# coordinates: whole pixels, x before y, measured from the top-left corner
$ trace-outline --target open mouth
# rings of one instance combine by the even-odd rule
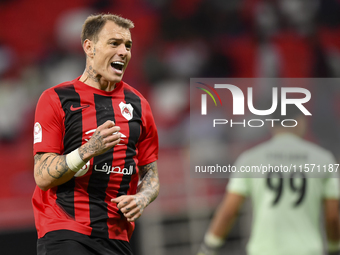
[[[117,61],[113,61],[115,62],[111,62],[111,66],[115,69],[121,72],[123,70],[124,64],[123,62]]]

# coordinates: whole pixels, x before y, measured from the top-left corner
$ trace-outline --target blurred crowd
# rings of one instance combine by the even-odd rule
[[[2,60],[0,66],[0,89],[1,93],[0,136],[1,141],[13,141],[20,137],[20,133],[27,128],[31,130],[31,122],[27,120],[27,114],[31,114],[38,97],[43,90],[64,81],[73,79],[84,71],[85,57],[80,43],[79,32],[84,19],[91,13],[108,12],[117,13],[134,21],[136,26],[132,33],[134,43],[132,60],[125,77],[126,81],[141,91],[151,102],[160,132],[161,145],[180,147],[187,143],[186,135],[182,130],[184,126],[188,125],[187,116],[189,112],[188,87],[190,77],[242,77],[246,78],[267,77],[338,77],[340,73],[340,1],[336,0],[232,0],[228,1],[216,0],[163,0],[113,1],[109,0],[63,1],[52,3],[40,0],[15,0],[11,1],[1,0],[0,6],[0,55]]]
[[[121,15],[134,21],[132,58],[123,80],[139,90],[150,102],[159,132],[161,150],[185,148],[189,141],[189,91],[190,77],[242,77],[247,78],[270,77],[282,78],[289,77],[340,77],[340,0],[204,0],[71,0],[48,1],[40,0],[0,0],[0,153],[8,151],[9,148],[27,143],[29,149],[32,141],[34,110],[36,102],[43,90],[81,75],[85,67],[85,58],[80,41],[81,25],[89,14],[110,12]],[[326,118],[336,117],[339,106],[336,102],[340,91],[336,86],[330,86],[325,89],[319,89],[323,100],[334,100],[334,106],[331,117],[325,116],[326,121],[333,121]],[[33,162],[31,150],[25,150],[27,154],[19,156],[26,159],[26,170],[31,172]],[[9,158],[3,158],[0,162],[18,161],[17,155],[9,153]],[[336,126],[331,124],[328,128],[337,138]],[[332,149],[334,138],[323,145]]]

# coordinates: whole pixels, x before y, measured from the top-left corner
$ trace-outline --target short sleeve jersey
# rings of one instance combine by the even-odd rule
[[[44,91],[39,100],[36,109],[34,131],[34,154],[50,152],[62,155],[69,153],[88,141],[98,126],[111,119],[120,128],[121,138],[120,143],[104,153],[91,159],[83,168],[89,169],[85,175],[78,177],[74,177],[69,181],[59,186],[43,191],[37,186],[32,199],[38,238],[42,237],[48,232],[61,229],[72,230],[87,235],[128,241],[134,229],[134,223],[128,222],[118,209],[115,203],[110,202],[111,199],[122,195],[131,195],[136,193],[139,179],[138,174],[138,165],[145,165],[156,161],[158,157],[158,137],[156,128],[149,104],[139,92],[124,82],[117,83],[115,89],[109,93],[89,86],[81,82],[77,79],[63,83]]]
[[[262,165],[271,166],[292,166],[292,170],[296,165],[296,171],[287,171],[264,173],[262,178],[231,178],[227,188],[229,192],[251,197],[253,206],[253,217],[252,228],[249,242],[247,246],[247,254],[252,255],[316,255],[323,254],[322,233],[320,229],[320,213],[324,199],[339,199],[339,182],[335,175],[336,162],[331,153],[311,143],[290,134],[281,134],[270,140],[243,153],[234,164],[239,169],[246,166],[258,166]],[[304,168],[307,163],[310,172],[300,171],[300,165]],[[327,170],[333,166],[333,172]],[[311,173],[313,165],[314,164],[313,174]]]

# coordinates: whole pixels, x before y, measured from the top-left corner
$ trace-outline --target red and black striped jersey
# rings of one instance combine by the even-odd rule
[[[62,155],[69,153],[88,141],[98,126],[109,120],[114,121],[116,125],[120,127],[121,139],[120,143],[101,155],[92,158],[87,164],[88,172],[80,177],[74,177],[69,181],[59,186],[43,191],[37,186],[32,199],[38,238],[42,237],[48,232],[61,229],[72,230],[83,234],[112,239],[129,240],[134,228],[134,223],[129,223],[118,209],[115,203],[110,202],[111,199],[121,195],[131,195],[136,193],[138,181],[138,165],[145,165],[156,161],[158,157],[158,137],[156,128],[149,104],[139,92],[124,82],[117,83],[115,89],[109,93],[89,86],[79,81],[79,77],[73,81],[62,83],[43,92],[36,107],[34,132],[34,155],[39,152],[50,152]]]

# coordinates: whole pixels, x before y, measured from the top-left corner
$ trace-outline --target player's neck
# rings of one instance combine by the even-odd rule
[[[80,78],[79,79],[79,80],[87,85],[95,88],[101,90],[109,92],[114,90],[116,86],[116,84],[115,83],[104,80],[102,77],[93,77],[88,75],[88,73],[84,72]]]
[[[274,128],[274,130],[272,132],[273,136],[277,136],[287,134],[294,135],[298,137],[302,137],[303,135],[300,131],[300,130],[294,127],[290,128],[289,127],[289,131],[288,128]]]

